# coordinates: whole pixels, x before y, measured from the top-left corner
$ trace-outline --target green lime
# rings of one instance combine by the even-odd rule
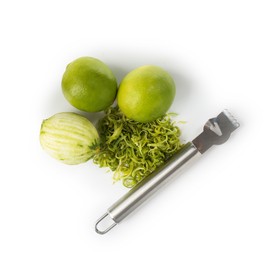
[[[174,99],[176,90],[174,81],[168,72],[157,66],[147,65],[138,68],[132,71],[125,76],[120,85],[117,98],[118,105],[123,113],[129,118],[139,122],[143,122],[143,123],[152,121],[164,115],[170,107]]]
[[[91,57],[82,57],[75,60],[68,65],[62,79],[62,90],[65,97],[69,102],[72,105],[80,110],[90,112],[94,112],[101,111],[105,109],[111,105],[114,101],[116,96],[117,88],[117,82],[115,77],[109,67],[99,60]]]

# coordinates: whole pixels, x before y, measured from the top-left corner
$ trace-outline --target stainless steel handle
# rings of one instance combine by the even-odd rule
[[[191,159],[196,156],[200,154],[198,150],[192,142],[190,142],[185,145],[185,147],[178,152],[173,156],[170,159],[167,163],[160,167],[150,175],[138,184],[122,197],[108,209],[106,213],[98,220],[95,226],[97,233],[101,234],[105,234],[117,224],[121,221],[145,201],[161,187],[171,179],[175,177],[179,172],[180,167],[184,165]],[[102,231],[99,227],[100,222],[102,222],[106,217],[110,217],[114,223],[109,226]]]

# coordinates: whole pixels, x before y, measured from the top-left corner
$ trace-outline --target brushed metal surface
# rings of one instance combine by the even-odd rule
[[[117,223],[121,222],[128,215],[145,201],[162,186],[179,173],[183,165],[196,155],[200,154],[196,148],[193,143],[189,142],[186,146],[174,155],[167,163],[160,167],[150,175],[138,184],[122,197],[107,210],[107,212],[112,219]]]

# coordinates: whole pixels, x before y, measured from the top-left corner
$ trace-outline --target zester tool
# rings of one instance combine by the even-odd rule
[[[127,216],[145,201],[161,187],[173,178],[178,175],[182,167],[194,158],[200,156],[212,146],[222,144],[228,140],[232,132],[240,126],[236,119],[231,114],[229,111],[225,110],[216,117],[209,119],[204,126],[202,133],[193,140],[189,142],[179,151],[174,155],[164,164],[144,179],[111,206],[103,216],[97,220],[95,227],[95,231],[100,234],[105,234],[124,219]]]

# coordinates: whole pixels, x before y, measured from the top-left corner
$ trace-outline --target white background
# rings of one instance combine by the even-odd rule
[[[245,0],[135,1],[82,1],[14,1],[0,2],[0,99],[1,116],[0,235],[0,259],[6,260],[15,259],[67,259],[199,259],[273,259],[273,182],[272,151],[273,111],[272,107],[273,69],[273,9],[271,0]],[[120,183],[112,185],[111,174],[99,169],[90,162],[77,166],[64,165],[46,155],[39,145],[39,131],[42,120],[58,112],[67,111],[78,111],[67,103],[62,94],[60,84],[62,75],[67,64],[79,56],[93,56],[107,63],[120,81],[125,74],[140,65],[153,64],[163,67],[173,75],[177,85],[177,95],[171,111],[179,113],[181,118],[188,123],[182,126],[184,140],[190,140],[197,135],[208,118],[215,116],[225,108],[229,108],[241,123],[241,127],[234,133],[226,144],[213,148],[144,206],[105,236],[94,233],[94,223],[112,203],[127,191]],[[88,117],[94,121],[98,116],[93,114]]]

